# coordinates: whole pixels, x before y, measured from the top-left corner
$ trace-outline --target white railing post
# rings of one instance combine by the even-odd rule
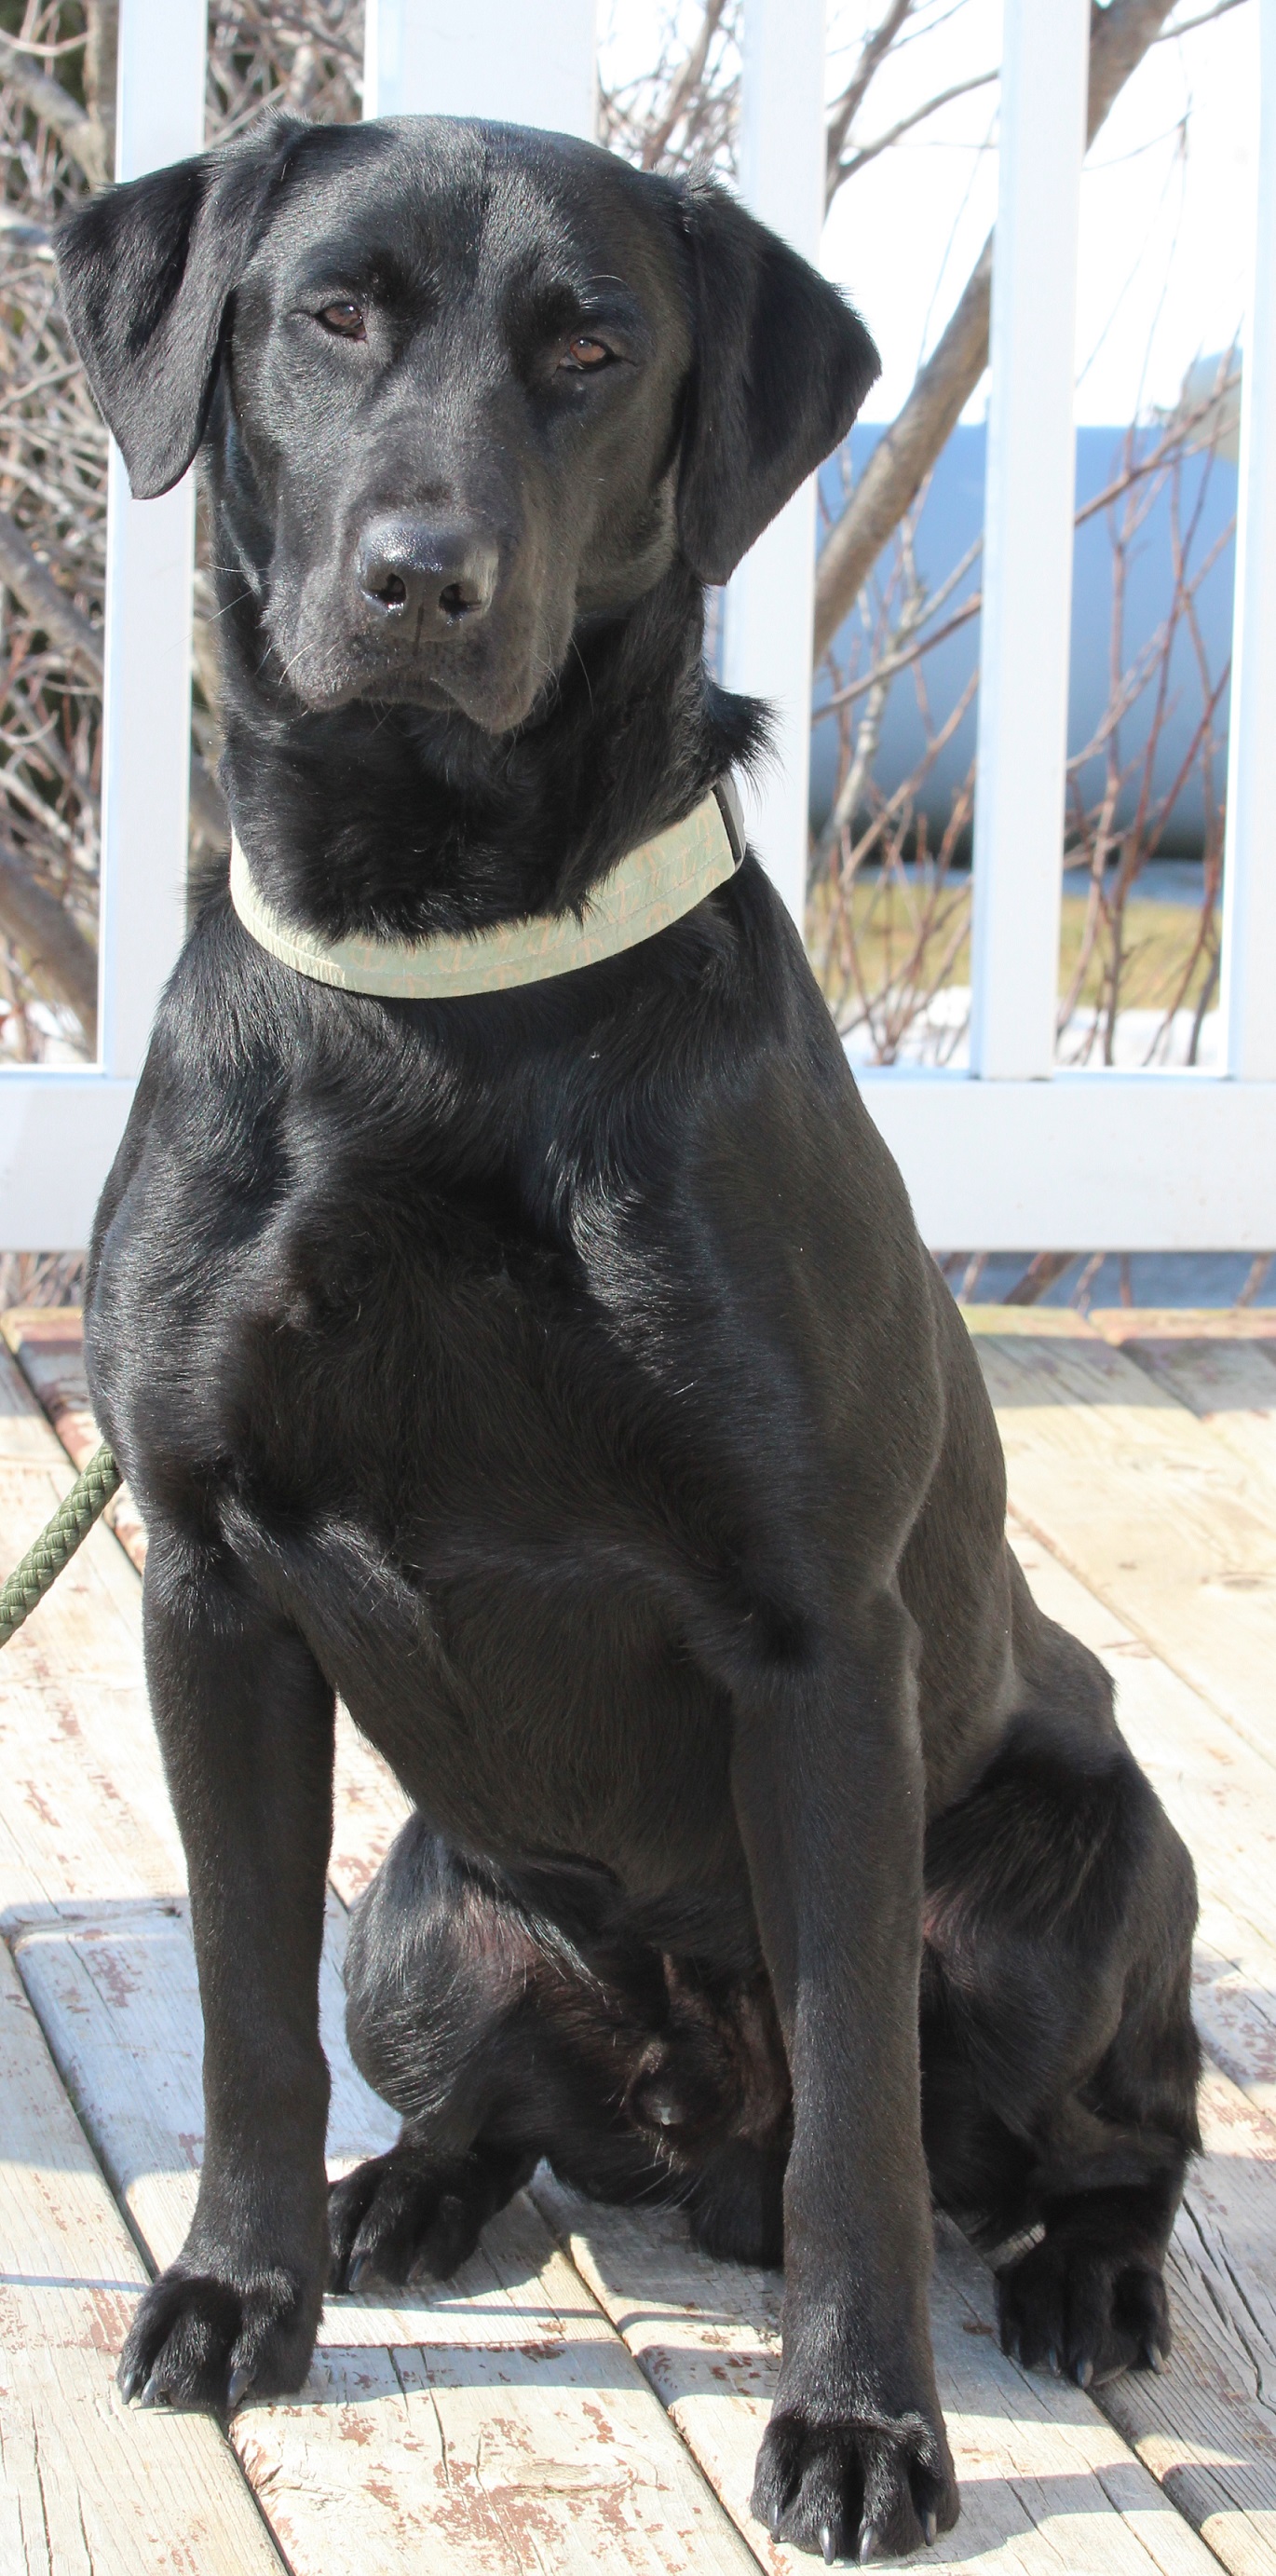
[[[459,0],[366,0],[364,113],[367,117],[409,113],[451,114],[538,126],[594,139],[597,121],[597,53],[596,0]]]
[[[1224,900],[1222,997],[1228,1073],[1252,1080],[1276,1080],[1276,0],[1259,0],[1260,102],[1256,242],[1243,360],[1238,522],[1230,713]]]
[[[120,457],[112,442],[108,486],[99,995],[99,1054],[106,1073],[127,1079],[140,1070],[159,993],[184,939],[190,746],[190,697],[194,490],[192,474],[160,500],[134,502]],[[202,149],[207,25],[205,0],[122,0],[119,34],[116,176],[128,180]]]
[[[754,788],[745,784],[746,822],[760,858],[800,927],[804,922],[807,874],[813,617],[816,533],[816,491],[813,477],[789,502],[739,566],[726,594],[723,669],[726,687],[765,698],[775,711],[775,755]],[[825,0],[744,0],[740,184],[748,208],[810,261],[817,260],[824,217],[825,120],[824,115]]]
[[[1000,126],[1000,160],[992,305],[972,937],[971,1071],[988,1078],[1041,1078],[1052,1073],[1057,1005],[1075,484],[1074,383],[1079,196],[1087,96],[1089,0],[1005,0]]]

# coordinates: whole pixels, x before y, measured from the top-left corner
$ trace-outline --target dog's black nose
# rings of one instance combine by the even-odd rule
[[[490,605],[496,587],[498,555],[495,543],[471,527],[457,524],[386,520],[375,523],[366,530],[358,550],[357,575],[362,596],[389,621],[410,627],[416,633],[445,635],[463,622],[481,617]]]

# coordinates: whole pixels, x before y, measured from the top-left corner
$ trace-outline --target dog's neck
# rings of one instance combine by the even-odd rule
[[[280,915],[332,938],[361,935],[421,938],[575,905],[626,851],[689,811],[728,768],[749,758],[764,737],[764,711],[715,687],[703,665],[703,598],[699,583],[679,564],[625,614],[581,626],[562,672],[525,725],[495,738],[462,716],[360,702],[320,715],[301,710],[272,672],[253,602],[228,603],[223,618],[225,753],[222,771],[235,824],[262,893]]]

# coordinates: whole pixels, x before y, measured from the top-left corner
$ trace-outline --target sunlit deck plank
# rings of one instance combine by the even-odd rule
[[[1212,2557],[1091,2400],[1069,2384],[1021,2371],[996,2346],[992,2276],[952,2228],[942,2224],[932,2306],[938,2378],[963,2496],[963,2516],[955,2533],[916,2562],[930,2576],[971,2566],[1012,2576],[1129,2576],[1209,2569]],[[760,2534],[747,2515],[754,2457],[767,2417],[778,2373],[781,2276],[712,2260],[690,2248],[678,2218],[592,2207],[546,2181],[535,2187],[580,2269],[641,2361],[707,2473],[774,2576],[795,2576],[802,2559]]]
[[[1207,1312],[1184,1314],[1116,1309],[1096,1312],[1091,1319],[1095,1328],[1236,1450],[1241,1459],[1276,1485],[1276,1311],[1239,1310],[1240,1331],[1215,1332]]]
[[[123,2409],[114,2395],[109,2355],[118,2347],[146,2272],[72,2111],[7,1952],[0,1943],[0,2564],[10,2576],[280,2576],[280,2563],[237,2464],[218,2427],[209,2419]]]
[[[487,2229],[482,2248],[454,2281],[438,2290],[329,2300],[308,2382],[297,2398],[241,2408],[231,2437],[297,2576],[389,2576],[428,2564],[432,2576],[508,2576],[541,2566],[595,2576],[741,2576],[754,2564],[612,2326],[523,2197]],[[155,1907],[97,1922],[44,1923],[16,1941],[19,1967],[104,2168],[157,2267],[173,2257],[189,2224],[202,2141],[201,2028],[194,1964],[184,1915]],[[344,2047],[337,1976],[328,1974],[325,2039],[335,2081],[329,2159],[339,2165],[388,2144],[397,2125],[362,2085]]]
[[[1196,2013],[1203,2035],[1219,2063],[1260,2109],[1276,2115],[1276,1771],[1035,1537],[1011,1518],[1011,1537],[1040,1606],[1098,1654],[1113,1677],[1122,1730],[1191,1851],[1196,1865],[1201,1909],[1196,1971]]]
[[[1012,1332],[1003,1328],[1004,1309],[984,1308],[970,1313],[977,1347],[1005,1447],[1011,1507],[1045,1545],[1263,1755],[1276,1762],[1276,1484],[1127,1357],[1093,1332],[1060,1332],[1052,1318],[1022,1309]]]
[[[681,2576],[692,2568],[737,2576],[754,2564],[624,2347],[529,2206],[501,2221],[474,2282],[458,2284],[436,2353],[421,2361],[419,2318],[407,2323],[365,2302],[341,2306],[342,2334],[326,2334],[307,2395],[288,2405],[251,2408],[235,2421],[234,2443],[296,2576],[418,2570],[426,2548],[433,2576],[555,2567],[589,2576]],[[7,1776],[0,1836],[0,1907],[24,1959],[80,1958],[98,1933],[97,1961],[120,1957],[142,1921],[158,1973],[137,1981],[130,2024],[93,2025],[83,1979],[77,2004],[103,2044],[76,2097],[87,2107],[97,2068],[121,2165],[149,2196],[144,2241],[165,2261],[181,2242],[193,2193],[201,2121],[198,2006],[180,1896],[185,1879],[141,1679],[138,1579],[109,1532],[97,1530],[5,1653],[1,1753]],[[14,1563],[70,1481],[70,1464],[7,1357],[0,1352],[0,1563]],[[338,1874],[348,1895],[364,1883],[406,1807],[400,1793],[347,1723],[342,1728]],[[324,1984],[325,2040],[335,2069],[333,2155],[347,2159],[386,2145],[397,2126],[362,2085],[345,2055],[337,1964],[345,1918],[333,1904]],[[133,2305],[122,2286],[90,2363],[99,2411],[111,2412],[111,2372]],[[77,2406],[64,2428],[72,2463],[94,2424]],[[199,2576],[238,2576],[251,2558],[204,2559]],[[17,2387],[10,2441],[34,2438]],[[146,2416],[150,2440],[188,2419]],[[11,2451],[21,2508],[21,2448]],[[135,2253],[125,2286],[143,2279]],[[57,1997],[44,2002],[56,2035]]]
[[[960,2304],[972,2277],[987,2301],[987,2277],[964,2248],[945,2246],[936,2293],[936,2325],[958,2452],[966,2464],[967,2506],[951,2562],[1032,2572],[1069,2568],[1121,2569],[1128,2561],[1112,2554],[1135,2546],[1140,2554],[1130,2564],[1178,2568],[1208,2563],[1184,2521],[1174,2514],[1141,2465],[1078,2392],[1012,2370]],[[1270,2365],[1253,2363],[1253,2334],[1244,2317],[1219,2309],[1217,2290],[1239,2279],[1238,2309],[1244,2306],[1245,2265],[1264,2244],[1270,2177],[1264,2170],[1254,2183],[1253,2169],[1268,2163],[1249,2138],[1245,2156],[1225,2161],[1208,2203],[1211,2263],[1174,2260],[1179,2356],[1165,2381],[1123,2381],[1125,2416],[1111,2403],[1107,2409],[1194,2521],[1203,2522],[1217,2555],[1241,2576],[1275,2576],[1276,2556],[1269,2525],[1271,2494],[1258,2383]],[[1188,1823],[1214,1913],[1206,1919],[1214,1940],[1213,1962],[1251,2001],[1266,1974],[1263,1815],[1254,1801],[1254,1781],[1267,1776],[1267,1766],[1220,1725],[1214,1712],[1126,1630],[1092,1639],[1120,1658],[1128,1696],[1135,1677],[1152,1676],[1153,1701],[1145,1730],[1153,1753],[1165,1754],[1168,1700],[1176,1692],[1176,1761],[1189,1787],[1208,1755],[1210,1738],[1250,1766],[1219,1815],[1207,1774],[1193,1790],[1199,1810]],[[714,2380],[715,2398],[700,2403],[718,2362],[700,2353],[700,2393],[681,2387],[676,2402],[653,2365],[651,2376],[758,2556],[794,2567],[802,2564],[788,2551],[774,2551],[744,2511],[765,2390],[753,2387],[743,2414],[734,2402],[723,2409],[721,2383]],[[340,1762],[347,1786],[332,1875],[347,1900],[359,1891],[404,1812],[405,1802],[375,1756],[345,1723]],[[677,2236],[676,2222],[633,2222],[620,2213],[588,2213],[586,2240],[577,2226],[576,2247],[594,2285],[631,2301],[641,2295],[632,2278],[604,2283],[597,2231],[619,2229],[623,2248],[634,2224],[647,2249],[641,2260],[683,2263],[680,2332],[695,2341],[698,2262]],[[363,2373],[409,2323],[408,2316],[368,2301],[339,2303],[345,2354],[356,2353]],[[1207,2105],[1219,2147],[1233,2146],[1263,2098],[1252,2049],[1253,2013],[1242,2029],[1248,2055],[1233,2038],[1233,2067],[1251,2080],[1251,2099],[1239,2109],[1228,2088],[1213,2084]],[[179,2161],[152,2146],[149,2183],[140,2168],[130,2189],[169,2202],[163,2225],[178,2238],[192,2178],[189,2149]],[[76,1961],[75,1976],[84,1974],[88,1935],[83,1925],[32,1930],[22,1949],[34,1985],[48,1982],[54,1960]],[[1027,2441],[1023,2425],[1066,2429],[1080,2421],[1100,2447],[1087,2453],[1081,2467],[1104,2501],[1096,2504],[1089,2488],[1049,2483],[1079,2475],[1075,2446],[1064,2469],[1041,2470],[1040,2432]],[[1039,1582],[1069,1588],[1069,1605],[1046,1602],[1080,1629],[1119,1630],[1112,1613],[1041,1547]],[[1011,1328],[999,1338],[1017,1345],[1091,1342],[1086,1325],[1067,1315],[1046,1319],[1010,1310]],[[199,2119],[190,2010],[195,1997],[187,1953],[186,2105],[180,2121],[165,2113],[172,2134]],[[449,2334],[484,2332],[471,2313],[484,2294],[467,2283],[454,2285],[458,2304],[449,2310]],[[717,2324],[730,2311],[746,2334],[750,2309],[731,2290],[751,2280],[731,2267],[710,2267],[725,2278]],[[296,2459],[313,2485],[316,2411],[308,2408],[293,2436]],[[143,1977],[142,1986],[170,2000],[182,1991],[171,1954],[162,1974]],[[183,2062],[170,2025],[163,2041],[149,2044],[149,2063],[171,2069]],[[171,1943],[185,1938],[180,1918],[168,1915],[151,1924],[145,1940]],[[140,2083],[137,2059],[99,2033],[99,2056],[116,2069],[127,2059]],[[45,2009],[67,2026],[77,2019],[65,1994],[60,2006],[46,1994]],[[1029,2393],[1017,2414],[1002,2383],[1007,2372]],[[97,1927],[108,1946],[126,1935],[119,1920]],[[427,2353],[425,2377],[440,2367],[440,2346],[412,2346]],[[27,1421],[20,1436],[31,1453],[39,1428]],[[243,2422],[275,2417],[276,2409],[250,2409]],[[470,2400],[481,2417],[489,2398],[470,2390]],[[487,2249],[489,2261],[499,2253],[499,2231]],[[135,1916],[128,1937],[140,1938],[141,1916]],[[1249,1809],[1249,1835],[1241,1832],[1245,1804]],[[101,1542],[119,1565],[119,1553],[104,1537]],[[347,2151],[359,2153],[362,2138],[351,2138]],[[333,2132],[334,2155],[343,2152],[338,2131]],[[162,2220],[152,2207],[151,2223],[159,2234]],[[421,2334],[420,2310],[413,2310],[415,2334]],[[1060,2511],[1060,2496],[1071,2498],[1071,2510]],[[405,2342],[394,2354],[399,2363],[409,2348]],[[571,2297],[587,2297],[578,2280]],[[329,1982],[329,2011],[338,2000]],[[652,2358],[645,2345],[639,2355],[646,2365]],[[571,2474],[589,2478],[588,2465]]]

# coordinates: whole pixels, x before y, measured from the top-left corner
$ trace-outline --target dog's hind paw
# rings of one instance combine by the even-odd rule
[[[449,2279],[475,2249],[483,2226],[533,2172],[536,2158],[478,2147],[448,2162],[427,2155],[406,2136],[388,2154],[369,2160],[329,2187],[330,2289],[337,2293],[354,2291],[372,2276],[399,2287],[416,2276]]]
[[[921,2413],[824,2422],[797,2410],[782,2409],[773,2415],[759,2453],[751,2510],[773,2538],[822,2556],[826,2564],[903,2556],[954,2525],[960,2504],[945,2437]]]
[[[1084,2388],[1101,2385],[1131,2368],[1162,2369],[1171,2347],[1171,2332],[1166,2294],[1159,2268],[1111,2247],[1048,2235],[996,2276],[1002,2349],[1026,2367],[1054,2369]]]
[[[306,2376],[322,2303],[320,2290],[283,2265],[241,2275],[201,2269],[180,2261],[158,2278],[143,2295],[116,2374],[124,2400],[183,2409],[209,2409],[226,2417],[248,2393],[272,2396],[297,2389]]]

